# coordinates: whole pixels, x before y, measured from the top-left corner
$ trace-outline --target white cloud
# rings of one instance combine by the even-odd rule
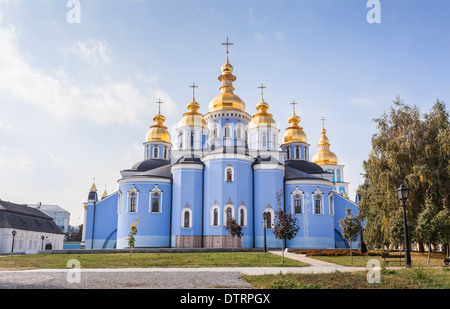
[[[81,117],[101,123],[119,123],[138,124],[142,121],[149,122],[149,110],[153,110],[155,101],[160,97],[166,103],[164,107],[166,111],[175,111],[175,105],[167,94],[155,87],[144,82],[145,89],[154,90],[150,93],[143,93],[129,80],[113,80],[106,78],[103,84],[84,84],[63,71],[55,72],[51,74],[29,64],[19,48],[16,32],[14,26],[0,27],[0,92],[8,95],[15,99],[29,102],[41,108],[50,114],[56,119],[64,121],[70,119]],[[79,52],[90,61],[111,61],[109,49],[106,44],[96,42],[91,45],[79,43]],[[142,77],[137,76],[137,83],[143,83]]]
[[[27,156],[23,154],[18,155],[9,153],[4,146],[0,150],[0,166],[2,170],[2,173],[4,173],[8,170],[12,171],[16,171],[30,172],[34,170],[35,166],[35,162]]]
[[[63,52],[66,54],[73,54],[79,57],[90,64],[96,66],[100,64],[110,64],[113,56],[112,48],[111,47],[106,40],[98,40],[90,39],[84,42],[78,41],[75,45],[68,48],[63,48]]]

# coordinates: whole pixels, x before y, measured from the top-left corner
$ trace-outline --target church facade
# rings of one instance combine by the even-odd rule
[[[176,129],[176,135],[172,137],[164,123],[166,119],[160,111],[153,118],[153,124],[146,135],[143,160],[122,171],[118,191],[109,195],[105,192],[100,200],[94,183],[84,206],[85,212],[83,238],[86,249],[99,249],[126,248],[131,223],[139,219],[139,224],[135,247],[190,248],[220,248],[233,246],[233,241],[225,227],[228,218],[234,218],[242,228],[243,236],[234,246],[253,248],[264,247],[264,240],[268,247],[282,247],[281,240],[277,240],[272,233],[276,221],[275,214],[278,208],[293,214],[301,228],[294,239],[286,241],[286,248],[348,248],[349,244],[342,237],[339,219],[345,218],[345,208],[351,208],[353,216],[358,214],[358,206],[348,199],[348,183],[344,182],[343,165],[338,164],[337,156],[330,150],[330,144],[323,126],[317,152],[312,157],[306,134],[300,125],[301,119],[295,112],[295,104],[286,130],[282,133],[277,123],[269,112],[269,104],[265,102],[262,91],[261,101],[256,105],[257,113],[250,116],[243,100],[235,94],[233,69],[227,53],[226,63],[221,67],[220,92],[209,104],[209,112],[204,115],[198,112],[200,106],[195,99],[195,83],[193,96]],[[263,217],[265,212],[267,219],[266,226]]]

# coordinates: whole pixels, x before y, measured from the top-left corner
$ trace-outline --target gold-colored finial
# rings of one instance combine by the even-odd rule
[[[159,104],[158,113],[158,114],[153,117],[154,125],[150,127],[150,129],[147,134],[147,139],[146,137],[147,142],[152,141],[156,142],[159,141],[165,142],[167,143],[171,143],[171,138],[166,126],[163,125],[166,119],[161,113],[161,112],[160,108],[163,103],[160,98],[156,103]]]
[[[322,124],[321,137],[319,141],[318,147],[319,149],[317,153],[313,156],[311,161],[314,163],[321,165],[337,165],[338,163],[338,159],[336,155],[336,154],[331,151],[330,150],[330,145],[329,140],[326,134],[327,132],[324,127],[324,123],[326,119],[323,117],[321,118]]]
[[[301,119],[300,117],[296,115],[295,110],[295,105],[299,104],[297,103],[296,103],[294,99],[292,103],[290,103],[293,107],[293,114],[289,119],[288,121],[291,125],[287,128],[285,133],[283,137],[283,142],[285,143],[296,142],[300,142],[307,143],[307,137],[303,130],[303,128],[298,125],[300,123]]]

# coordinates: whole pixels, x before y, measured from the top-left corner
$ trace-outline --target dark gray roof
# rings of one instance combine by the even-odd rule
[[[162,166],[171,164],[170,163],[170,161],[161,159],[146,159],[148,160],[144,160],[137,163],[131,168],[131,170],[142,171],[146,171],[161,167]]]
[[[44,214],[40,210],[23,205],[13,203],[0,200],[0,228],[9,228],[41,232],[57,234],[64,234],[56,225],[52,218]]]
[[[303,160],[286,160],[284,165],[298,170],[309,174],[315,174],[324,173],[324,170],[318,165],[312,162],[307,161]]]
[[[169,180],[172,176],[171,169],[171,165],[169,164],[170,165],[166,165],[156,168],[140,173],[136,174],[138,176],[156,176],[160,177],[169,178]]]
[[[191,156],[187,157],[183,156],[178,160],[176,164],[199,164],[204,165],[200,158]]]
[[[288,166],[285,166],[285,180],[300,179],[316,179],[314,180],[323,179],[321,178],[307,173]]]

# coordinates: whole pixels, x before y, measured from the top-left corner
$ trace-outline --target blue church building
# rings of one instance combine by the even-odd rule
[[[252,116],[246,110],[246,104],[235,92],[233,83],[236,79],[227,53],[226,63],[221,67],[220,92],[209,104],[209,111],[204,115],[198,112],[200,105],[196,102],[194,94],[176,129],[176,135],[172,137],[164,123],[166,119],[160,111],[153,118],[153,124],[146,135],[143,160],[122,171],[118,191],[98,197],[95,184],[91,187],[85,207],[83,239],[86,249],[120,249],[128,247],[127,238],[130,231],[130,224],[140,218],[135,247],[185,248],[224,248],[233,246],[233,240],[225,228],[228,218],[234,218],[242,228],[243,236],[234,246],[249,248],[264,247],[264,225],[263,214],[267,214],[266,242],[268,247],[281,247],[282,243],[274,237],[272,231],[276,222],[275,213],[279,207],[294,215],[300,227],[295,239],[286,240],[286,248],[349,248],[348,242],[342,238],[339,220],[345,217],[345,208],[350,208],[355,217],[358,213],[358,206],[348,199],[348,183],[344,182],[343,165],[338,164],[337,156],[330,150],[330,144],[323,125],[317,153],[310,157],[310,145],[294,108],[285,132],[281,132],[277,123],[269,112],[269,106],[262,94],[260,102],[256,106],[257,113]]]

